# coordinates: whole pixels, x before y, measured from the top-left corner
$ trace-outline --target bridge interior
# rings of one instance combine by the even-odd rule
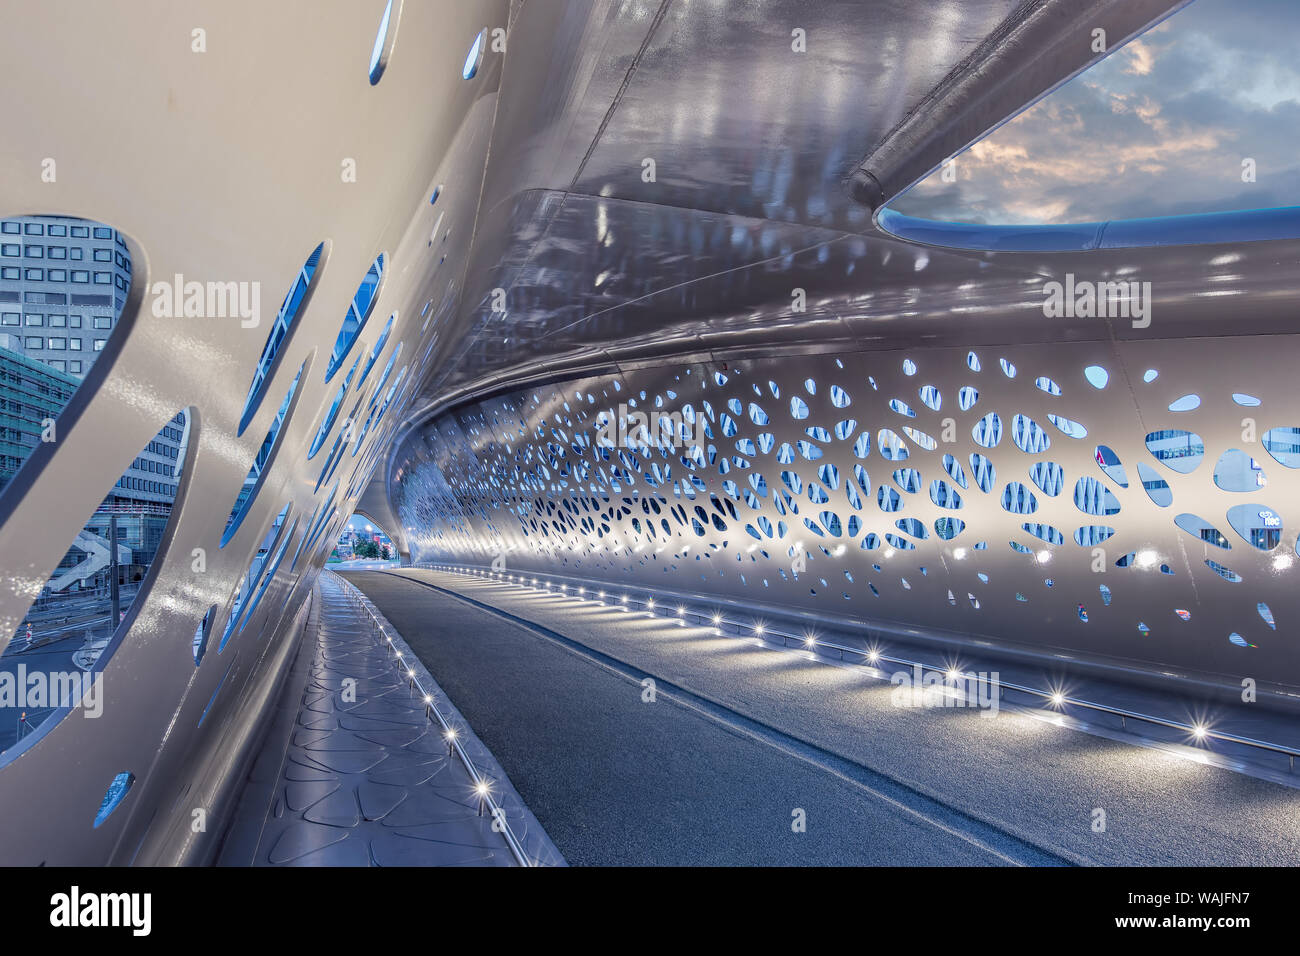
[[[4,7],[0,62],[15,77],[59,75],[0,106],[0,465],[0,803],[24,823],[0,829],[0,862],[17,865],[425,866],[696,865],[1234,865],[1300,862],[1300,661],[1292,641],[1300,542],[1300,404],[1293,389],[1300,254],[1299,77],[1286,47],[1300,16],[1266,0],[816,0],[236,0],[13,3]],[[391,557],[364,557],[339,544],[355,514],[383,530]]]

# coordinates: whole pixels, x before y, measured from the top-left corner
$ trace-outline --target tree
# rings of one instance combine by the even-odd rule
[[[383,560],[390,560],[390,549],[386,544],[380,546],[379,552],[379,557]]]

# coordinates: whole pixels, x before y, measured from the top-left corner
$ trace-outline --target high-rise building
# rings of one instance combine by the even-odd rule
[[[102,350],[123,308],[132,277],[130,255],[122,235],[110,227],[78,219],[50,216],[34,216],[0,220],[0,346],[76,376],[83,376]]]
[[[106,345],[124,305],[133,272],[129,251],[121,234],[108,226],[75,218],[52,216],[31,216],[0,220],[0,488],[10,480],[42,439],[43,429],[65,406]],[[130,576],[138,579],[153,560],[176,494],[176,480],[186,434],[186,416],[182,413],[175,416],[133,460],[86,526],[86,534],[106,542],[114,515],[121,561],[129,547]],[[102,568],[93,573],[82,549],[73,546],[59,568],[60,589],[101,585]],[[85,567],[86,575],[66,575],[68,569]]]

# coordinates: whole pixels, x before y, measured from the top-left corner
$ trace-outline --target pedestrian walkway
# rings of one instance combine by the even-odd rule
[[[318,610],[312,617],[281,713],[255,765],[219,859],[221,865],[416,866],[510,866],[525,862],[563,863],[492,758],[428,674],[382,618],[372,619],[364,599],[334,574],[323,573],[317,590]],[[487,799],[437,718],[445,719],[492,798]],[[493,824],[493,806],[509,827]]]

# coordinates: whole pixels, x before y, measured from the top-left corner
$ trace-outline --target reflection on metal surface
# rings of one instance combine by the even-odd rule
[[[59,422],[59,442],[37,446],[0,497],[0,551],[17,556],[0,577],[0,635],[12,635],[107,487],[177,409],[194,410],[182,492],[151,585],[105,665],[104,718],[60,721],[0,774],[0,806],[41,808],[0,834],[3,863],[181,863],[207,860],[296,645],[320,567],[354,510],[375,517],[405,557],[566,569],[653,586],[672,574],[701,592],[912,628],[1077,650],[1149,664],[1300,684],[1287,645],[1300,410],[1289,391],[1300,241],[1013,253],[937,249],[882,233],[853,184],[870,175],[885,200],[1090,59],[1082,27],[1099,21],[1123,38],[1171,9],[1173,0],[965,0],[941,3],[775,0],[736,4],[666,0],[481,0],[442,4],[372,0],[226,0],[182,8],[162,3],[24,4],[22,29],[0,31],[0,63],[15,76],[94,77],[94,82],[33,85],[2,117],[14,160],[0,184],[0,215],[90,216],[121,228],[134,263],[119,330]],[[261,289],[266,321],[155,312],[153,286],[174,279]],[[1043,307],[1047,291],[1134,284],[1143,314]],[[240,48],[239,57],[201,56],[184,41],[198,21]],[[673,452],[648,449],[637,428],[675,411]],[[200,799],[216,809],[207,834],[191,832],[189,811]],[[135,782],[107,803],[104,790],[123,773]],[[60,161],[56,182],[38,177],[47,156]]]

